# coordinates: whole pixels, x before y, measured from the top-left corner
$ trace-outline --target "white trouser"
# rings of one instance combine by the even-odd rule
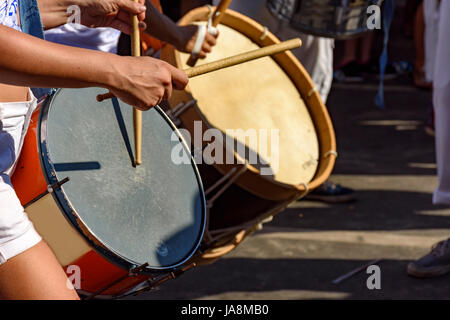
[[[433,77],[433,100],[435,112],[436,152],[438,179],[438,184],[433,197],[434,204],[450,204],[450,43],[448,33],[450,29],[450,1],[441,1],[438,42],[435,69]]]
[[[19,156],[32,113],[36,106],[37,101],[30,91],[30,101],[26,102],[0,103],[0,264],[34,246],[41,240],[41,238],[29,220],[11,184],[10,176],[13,172]]]
[[[305,34],[291,28],[285,23],[272,16],[266,8],[266,0],[234,0],[230,5],[230,9],[237,11],[255,20],[265,26],[281,40],[286,40],[297,37],[301,38],[303,44],[299,49],[295,49],[293,52],[305,68],[311,77],[316,87],[324,102],[326,102],[331,87],[333,75],[333,58],[334,40]],[[215,6],[220,1],[216,0],[214,2]]]
[[[435,66],[436,51],[438,38],[439,18],[439,7],[438,0],[425,0],[423,6],[424,4],[424,10],[425,32],[424,38],[425,48],[425,69],[426,77],[427,81],[433,81],[433,77]]]

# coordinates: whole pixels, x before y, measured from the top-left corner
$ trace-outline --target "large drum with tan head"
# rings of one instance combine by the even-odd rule
[[[336,158],[336,147],[334,131],[327,111],[311,79],[299,61],[288,51],[272,57],[267,57],[193,78],[184,91],[173,92],[168,113],[179,127],[184,128],[191,140],[194,156],[199,167],[206,191],[209,220],[206,236],[214,240],[228,240],[224,242],[210,241],[206,247],[218,249],[218,253],[228,251],[218,248],[222,245],[230,249],[238,243],[262,221],[283,209],[288,204],[323,183],[331,173]],[[271,32],[253,20],[234,11],[228,9],[218,27],[220,34],[217,44],[206,59],[198,61],[197,66],[280,42]],[[192,10],[180,20],[180,25],[195,24],[206,24],[214,9],[203,7]],[[162,59],[182,69],[186,69],[189,55],[176,51],[171,45],[162,49]]]

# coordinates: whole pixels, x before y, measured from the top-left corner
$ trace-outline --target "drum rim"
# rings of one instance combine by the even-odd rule
[[[60,210],[69,223],[90,246],[92,249],[109,262],[125,270],[131,270],[139,265],[135,262],[119,254],[115,250],[98,239],[95,234],[84,222],[72,205],[62,186],[52,191],[52,195]],[[58,89],[56,92],[46,98],[41,108],[37,128],[39,158],[41,163],[42,171],[48,185],[52,185],[58,182],[55,168],[50,158],[49,149],[47,142],[48,115],[55,99],[63,89]],[[192,165],[201,195],[202,218],[200,231],[196,241],[190,252],[180,261],[172,265],[164,267],[159,267],[149,266],[138,273],[142,274],[165,273],[178,267],[186,264],[197,252],[203,240],[207,225],[207,209],[206,200],[203,183],[197,166],[191,152],[189,152]],[[182,144],[188,151],[190,150],[183,136],[179,130],[165,113],[159,106],[155,106],[156,111],[177,134]]]

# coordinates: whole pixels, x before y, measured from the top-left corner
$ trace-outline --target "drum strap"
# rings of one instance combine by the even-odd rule
[[[385,109],[384,88],[384,76],[388,59],[388,50],[389,34],[392,21],[395,9],[395,5],[394,0],[385,0],[383,6],[383,12],[382,14],[383,18],[384,40],[384,47],[379,61],[380,67],[380,83],[378,92],[375,98],[375,104],[380,108]]]
[[[19,9],[21,28],[23,32],[38,38],[44,39],[43,25],[41,19],[38,5],[36,0],[19,0]],[[54,89],[48,88],[31,88],[35,96],[38,100],[41,98],[54,92]]]

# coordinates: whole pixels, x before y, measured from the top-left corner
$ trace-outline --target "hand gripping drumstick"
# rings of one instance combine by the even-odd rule
[[[299,38],[295,38],[287,41],[265,47],[216,61],[199,66],[186,69],[184,71],[188,76],[190,78],[194,77],[215,71],[240,64],[254,60],[260,58],[277,54],[285,51],[294,49],[300,47],[302,43]],[[97,101],[100,102],[115,97],[111,92],[105,94],[101,94],[97,96]]]
[[[212,27],[217,27],[224,16],[225,11],[226,11],[230,4],[232,0],[221,0],[221,1],[217,7],[213,14]],[[194,67],[198,60],[199,59],[195,55],[191,55],[187,62],[187,66]]]
[[[141,152],[142,148],[142,111],[135,108],[133,110],[134,136],[135,138],[135,164],[139,166],[142,162]],[[140,38],[139,21],[137,15],[134,15],[131,17],[132,21],[132,28],[133,26],[131,41],[131,48],[133,56],[141,56],[140,47]],[[138,0],[133,1],[138,2]]]

